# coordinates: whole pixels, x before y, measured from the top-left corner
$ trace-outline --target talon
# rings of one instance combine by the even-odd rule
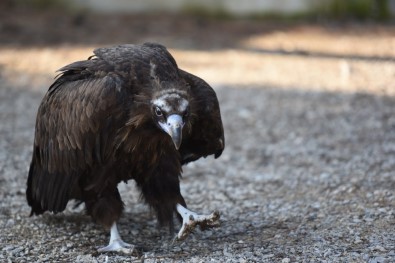
[[[99,253],[108,252],[121,252],[125,254],[132,254],[134,251],[134,246],[123,241],[117,239],[110,243],[108,246],[100,248],[98,250]]]
[[[117,227],[116,223],[114,223],[111,228],[111,233],[109,245],[98,249],[99,254],[100,253],[107,252],[121,252],[127,254],[132,254],[134,251],[134,246],[123,241],[120,236]]]
[[[193,212],[178,204],[177,204],[176,208],[178,213],[180,214],[183,220],[182,226],[179,232],[175,238],[175,240],[181,240],[185,238],[190,233],[194,230],[197,225],[199,225],[200,229],[203,230],[210,228],[219,226],[220,222],[219,221],[220,215],[218,211],[214,211],[211,215],[199,215]]]

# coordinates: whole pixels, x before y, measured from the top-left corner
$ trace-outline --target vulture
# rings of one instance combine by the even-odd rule
[[[126,252],[133,250],[134,246],[123,241],[118,233],[117,224],[124,207],[117,185],[123,181],[134,179],[143,199],[155,213],[160,225],[167,225],[172,228],[175,214],[182,224],[175,239],[184,239],[197,225],[202,228],[218,226],[220,217],[217,211],[207,215],[196,213],[188,209],[185,201],[180,192],[180,181],[183,165],[209,155],[220,156],[224,149],[224,133],[218,100],[215,92],[204,80],[179,68],[175,60],[164,46],[154,43],[145,43],[141,45],[128,44],[95,49],[92,56],[85,60],[74,62],[60,69],[60,73],[43,98],[37,113],[32,159],[28,175],[26,195],[28,204],[31,208],[31,215],[39,215],[47,211],[54,213],[63,212],[69,200],[74,200],[85,205],[86,212],[94,221],[110,231],[110,240],[108,245],[98,249],[99,252],[115,251]]]

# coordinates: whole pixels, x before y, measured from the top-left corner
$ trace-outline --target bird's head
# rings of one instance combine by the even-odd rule
[[[176,149],[178,150],[181,144],[182,140],[182,132],[184,125],[188,122],[188,118],[190,114],[190,109],[188,95],[186,90],[180,89],[164,89],[154,96],[151,102],[151,110],[154,121],[161,130],[168,134],[171,138],[174,144]]]

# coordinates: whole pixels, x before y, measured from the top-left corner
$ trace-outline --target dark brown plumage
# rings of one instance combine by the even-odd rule
[[[183,164],[211,155],[220,156],[224,148],[224,136],[218,101],[212,88],[200,78],[178,68],[174,59],[164,46],[148,43],[142,45],[123,45],[107,48],[96,49],[93,56],[87,60],[75,62],[60,69],[61,74],[51,86],[43,99],[38,111],[32,160],[27,181],[27,202],[32,207],[31,214],[41,214],[47,211],[56,213],[64,210],[69,200],[75,199],[85,203],[87,212],[97,222],[106,227],[113,225],[119,218],[124,208],[117,187],[119,182],[134,179],[147,203],[155,210],[160,223],[171,225],[177,204],[187,207],[180,192],[179,181]]]

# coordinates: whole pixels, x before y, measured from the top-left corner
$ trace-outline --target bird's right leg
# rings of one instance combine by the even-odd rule
[[[101,191],[100,195],[94,194],[87,195],[91,197],[85,202],[88,214],[91,215],[94,220],[108,229],[110,228],[110,241],[108,245],[104,247],[98,249],[98,252],[120,252],[128,254],[132,254],[134,250],[134,246],[123,241],[120,236],[116,223],[119,219],[123,210],[123,204],[119,193],[116,186],[112,188],[108,187],[102,191]]]
[[[133,253],[134,247],[134,245],[129,244],[123,241],[120,236],[118,231],[116,222],[115,221],[111,227],[110,236],[110,240],[109,245],[98,249],[98,252],[122,252],[126,254],[130,254]]]

